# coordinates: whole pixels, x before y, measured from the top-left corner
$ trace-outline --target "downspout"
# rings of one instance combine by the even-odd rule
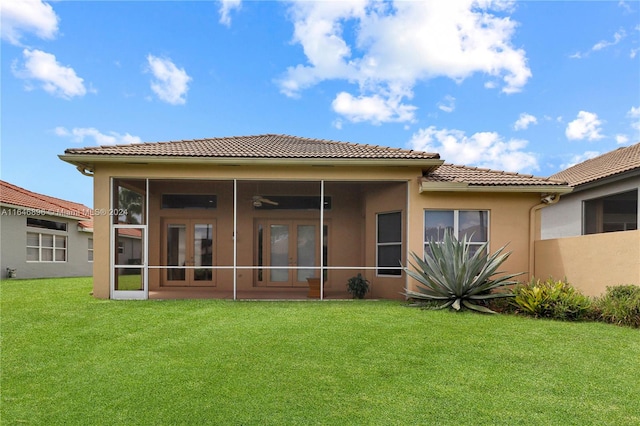
[[[535,270],[535,240],[536,222],[535,217],[537,212],[543,208],[557,203],[560,199],[560,193],[554,193],[541,198],[541,203],[533,206],[530,210],[529,229],[530,232],[529,237],[529,272],[530,278],[532,278]]]

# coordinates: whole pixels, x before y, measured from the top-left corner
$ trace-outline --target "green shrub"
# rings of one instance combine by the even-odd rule
[[[352,294],[353,298],[363,299],[365,297],[366,293],[370,291],[369,287],[370,282],[359,273],[357,275],[348,279],[347,284],[347,289],[350,294]]]
[[[556,281],[550,278],[545,281],[532,279],[529,283],[517,286],[514,290],[515,297],[512,302],[520,312],[530,316],[563,320],[574,321],[588,319],[591,311],[591,300],[565,281]]]
[[[607,287],[605,295],[596,299],[594,303],[594,319],[615,324],[640,328],[640,287],[633,285],[622,285],[618,286]]]
[[[504,246],[491,255],[487,254],[487,243],[483,244],[471,255],[469,248],[468,239],[466,235],[460,241],[446,231],[443,241],[437,243],[431,239],[430,246],[430,253],[424,253],[424,259],[412,252],[414,263],[410,265],[416,270],[405,269],[408,275],[418,281],[417,291],[408,290],[405,294],[410,298],[418,301],[422,300],[435,301],[440,304],[439,308],[445,308],[450,307],[458,311],[463,307],[477,311],[489,313],[497,313],[487,307],[485,302],[489,299],[514,296],[511,292],[494,292],[492,290],[517,283],[509,280],[523,273],[519,273],[495,277],[501,264],[508,258],[510,252],[502,254]]]

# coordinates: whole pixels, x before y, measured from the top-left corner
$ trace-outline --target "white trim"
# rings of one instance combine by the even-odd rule
[[[453,212],[453,233],[456,238],[458,237],[459,229],[459,212],[487,212],[487,240],[482,242],[468,242],[468,245],[473,246],[480,246],[486,242],[488,251],[490,254],[491,236],[491,209],[462,209],[424,208],[422,218],[422,238],[423,242],[422,247],[423,251],[430,242],[426,240],[425,223],[425,212]]]
[[[66,231],[42,232],[34,232],[29,229],[42,230],[47,230],[43,228],[31,228],[27,227],[27,245],[26,243],[27,254],[26,263],[52,263],[59,264],[68,263],[68,243],[69,245],[68,234]],[[28,249],[38,249],[38,260],[28,260]],[[28,238],[29,234],[34,234],[38,236],[38,246],[28,245]],[[42,238],[44,234],[52,237],[52,246],[43,246]],[[43,250],[52,250],[52,260],[43,260]],[[56,247],[56,237],[60,237],[64,238],[64,247]],[[56,251],[64,251],[64,260],[56,260]]]
[[[109,241],[108,245],[109,253],[109,289],[110,299],[114,299],[115,275],[115,243],[114,236],[113,219],[109,216]],[[113,207],[113,195],[114,177],[109,177],[109,208],[112,209]]]
[[[237,179],[233,179],[233,301],[237,300]]]
[[[145,177],[145,210],[143,216],[144,225],[124,224],[114,224],[112,215],[110,218],[110,238],[109,242],[110,260],[110,298],[116,300],[148,300],[148,272],[149,268],[148,261],[149,238],[148,233],[149,209],[149,179]],[[141,255],[142,257],[140,265],[123,265],[117,264],[115,256],[115,237],[117,234],[117,229],[138,229],[142,231],[141,245]],[[115,273],[116,269],[141,269],[142,290],[115,290]],[[113,209],[113,189],[114,177],[110,177],[110,199],[109,203],[110,209]],[[134,179],[141,180],[137,178],[117,178],[120,180]]]
[[[324,180],[320,180],[320,214],[319,239],[320,269],[320,300],[324,300]]]
[[[411,193],[410,182],[406,182],[406,205],[405,230],[406,234],[405,259],[405,268],[408,263],[410,258],[411,237],[410,228],[411,221],[410,220],[411,215],[410,204],[410,197]],[[403,275],[401,272],[401,276],[404,275],[405,279],[405,294],[409,288],[409,275],[405,273]]]

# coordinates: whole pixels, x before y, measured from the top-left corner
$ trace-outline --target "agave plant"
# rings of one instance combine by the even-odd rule
[[[506,246],[502,247],[489,256],[487,248],[488,243],[484,243],[471,255],[467,235],[460,241],[447,232],[442,242],[436,242],[432,239],[429,245],[431,253],[425,253],[424,259],[412,252],[414,263],[409,262],[415,271],[406,268],[407,274],[418,281],[417,291],[407,290],[405,295],[414,299],[441,302],[437,309],[450,307],[456,310],[460,310],[462,306],[472,310],[489,313],[495,313],[492,309],[477,304],[478,301],[502,297],[514,297],[512,292],[492,292],[497,288],[518,283],[510,280],[524,272],[493,277],[504,272],[497,270],[500,266],[509,256],[511,252],[502,253]]]

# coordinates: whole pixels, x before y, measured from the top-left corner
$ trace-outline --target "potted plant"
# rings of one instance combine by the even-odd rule
[[[352,294],[353,298],[363,299],[366,293],[369,292],[369,281],[359,273],[357,274],[359,275],[349,278],[347,284],[347,289],[350,294]]]

